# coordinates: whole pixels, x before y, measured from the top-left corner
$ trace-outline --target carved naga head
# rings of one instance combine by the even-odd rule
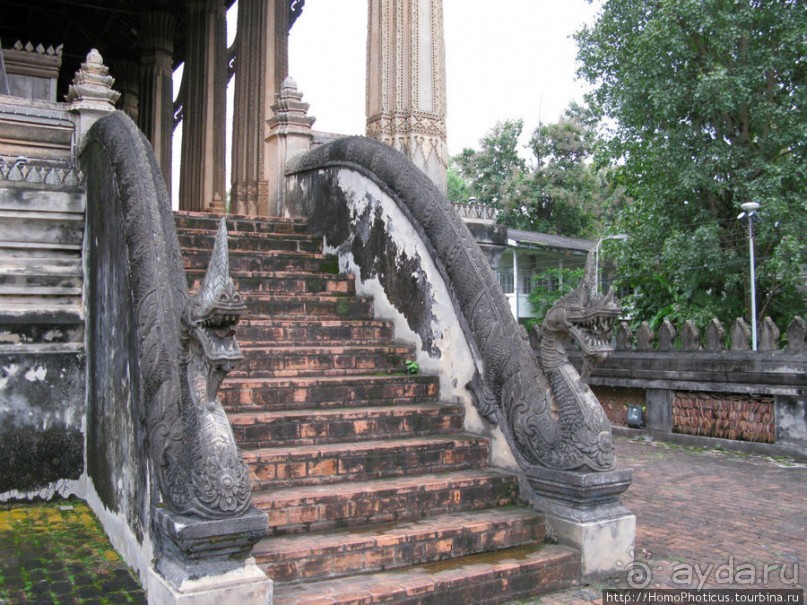
[[[219,224],[212,256],[206,273],[197,293],[188,300],[182,315],[183,332],[189,351],[195,346],[203,358],[207,369],[207,376],[197,376],[206,382],[206,401],[211,402],[215,400],[220,384],[224,377],[243,356],[235,336],[235,326],[247,309],[229,274],[229,267],[226,222],[223,217]]]
[[[583,278],[577,288],[560,299],[547,313],[542,326],[543,337],[565,340],[572,336],[583,352],[587,367],[592,363],[601,363],[613,349],[611,342],[611,332],[613,325],[621,310],[620,306],[611,287],[605,296],[596,292],[596,270],[593,252],[589,252]]]

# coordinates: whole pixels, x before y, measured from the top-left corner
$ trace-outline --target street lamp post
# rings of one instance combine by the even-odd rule
[[[595,282],[594,293],[599,295],[599,248],[602,242],[606,240],[612,240],[625,241],[629,238],[627,234],[616,234],[601,237],[597,242],[595,248]]]
[[[756,213],[760,206],[758,202],[747,202],[740,205],[744,212],[739,215],[738,219],[743,220],[747,220],[748,226],[749,245],[750,279],[751,324],[752,340],[752,351],[758,351],[757,332],[756,290],[755,285],[755,258],[753,223],[758,220]]]

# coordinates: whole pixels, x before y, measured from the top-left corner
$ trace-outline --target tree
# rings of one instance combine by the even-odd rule
[[[451,158],[447,171],[447,198],[449,202],[463,204],[468,203],[469,197],[469,188],[468,184],[461,175],[455,159]]]
[[[534,231],[581,237],[596,234],[598,222],[617,197],[608,182],[608,171],[591,163],[597,141],[597,119],[589,109],[573,103],[557,123],[539,125],[532,134],[526,150],[532,153],[532,166],[518,154],[518,141],[523,128],[523,120],[500,122],[481,140],[482,151],[467,149],[455,159],[461,174],[469,184],[469,191],[479,202],[500,209],[499,222],[512,227]]]
[[[633,202],[621,209],[613,229],[630,234],[628,242],[615,249],[622,284],[631,287],[636,318],[706,319],[713,314],[726,323],[747,314],[749,295],[747,238],[745,227],[736,219],[743,201],[760,201],[763,221],[756,226],[759,316],[770,315],[781,324],[806,309],[801,268],[807,261],[807,165],[807,100],[804,86],[807,75],[807,6],[803,0],[605,0],[596,24],[577,33],[579,73],[596,87],[589,100],[614,123],[604,149],[611,161],[619,162],[617,178]]]
[[[571,269],[567,268],[555,267],[545,269],[532,276],[532,288],[529,293],[528,298],[535,316],[529,323],[540,325],[549,309],[561,298],[577,287],[584,275],[584,268]]]
[[[460,174],[469,184],[469,192],[479,203],[503,210],[507,200],[513,196],[518,184],[526,170],[526,163],[518,154],[518,141],[523,128],[523,120],[510,120],[503,122],[498,122],[494,127],[481,141],[482,150],[478,151],[466,148],[454,160],[458,166]]]

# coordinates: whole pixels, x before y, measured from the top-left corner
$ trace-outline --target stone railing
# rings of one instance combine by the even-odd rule
[[[752,351],[749,342],[752,331],[744,320],[738,318],[727,331],[719,321],[713,319],[702,332],[690,321],[685,322],[679,331],[667,320],[654,332],[645,321],[634,333],[625,321],[616,328],[616,349],[591,373],[590,382],[612,423],[625,424],[625,406],[632,404],[644,407],[643,426],[652,431],[771,443],[785,448],[784,453],[807,453],[807,321],[797,316],[789,324],[783,335],[779,328],[769,317],[760,322],[758,334],[758,351]],[[578,351],[569,351],[569,357],[577,367],[582,367],[582,354]]]
[[[679,331],[666,319],[654,334],[647,321],[641,323],[635,335],[625,321],[616,328],[616,351],[707,351],[711,352],[728,351],[739,352],[751,350],[751,329],[746,321],[741,318],[736,319],[727,333],[725,328],[719,320],[713,318],[702,332],[693,321],[687,320]],[[785,332],[786,344],[782,344],[782,332],[770,317],[766,317],[760,324],[758,330],[758,351],[767,352],[784,350],[795,353],[807,351],[807,321],[797,315],[790,323]]]
[[[463,220],[477,220],[496,221],[499,213],[498,209],[487,205],[476,203],[461,204],[459,203],[453,203],[451,204]]]

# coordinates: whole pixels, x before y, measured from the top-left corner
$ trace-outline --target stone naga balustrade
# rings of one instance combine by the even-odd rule
[[[727,336],[725,327],[714,317],[701,332],[693,321],[687,320],[679,330],[665,319],[655,334],[646,320],[642,322],[634,335],[627,322],[621,322],[616,330],[616,351],[702,351],[713,352],[728,351],[737,352],[750,351],[751,328],[743,318],[737,318],[730,328]],[[790,323],[785,333],[786,343],[781,340],[781,330],[770,317],[766,317],[759,325],[758,351],[765,352],[786,351],[790,353],[798,353],[807,351],[807,320],[797,315]]]

